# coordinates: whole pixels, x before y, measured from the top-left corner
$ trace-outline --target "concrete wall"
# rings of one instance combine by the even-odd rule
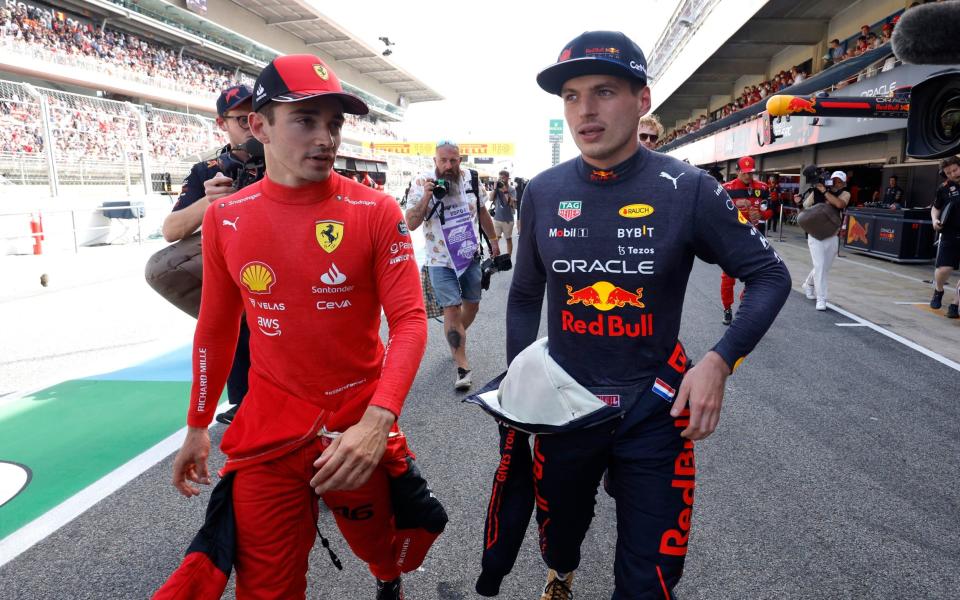
[[[759,75],[744,75],[736,80],[731,91],[731,99],[735,98],[741,94],[745,86],[749,86],[758,85],[769,78]]]
[[[778,73],[782,70],[790,71],[792,67],[799,65],[814,57],[813,51],[815,46],[796,46],[789,46],[777,54],[773,56],[769,64],[767,75],[767,79]],[[814,60],[815,64],[818,61]]]
[[[865,24],[872,24],[901,9],[905,8],[909,3],[902,0],[860,0],[839,14],[829,23],[827,40],[837,38],[841,40],[858,33],[861,26]]]
[[[347,64],[338,62],[315,46],[307,46],[298,38],[277,27],[269,26],[259,17],[228,0],[208,0],[208,10],[206,18],[211,21],[285,54],[306,53],[318,55],[333,68],[339,78],[387,101],[396,104],[399,100],[399,93],[395,90],[379,83],[367,76],[362,75]],[[169,0],[174,4],[185,9],[186,5],[185,0]]]

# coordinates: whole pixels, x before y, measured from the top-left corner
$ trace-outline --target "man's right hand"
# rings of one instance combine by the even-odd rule
[[[175,459],[173,467],[173,484],[181,494],[188,498],[199,495],[201,490],[188,482],[206,485],[210,484],[207,462],[210,449],[210,440],[207,428],[188,427],[187,435]]]
[[[214,177],[204,182],[204,187],[205,197],[210,203],[220,198],[224,197],[233,193],[233,180],[221,173],[217,173]]]
[[[935,219],[932,221],[932,225],[935,231],[939,231],[942,227],[942,221],[939,219]]]

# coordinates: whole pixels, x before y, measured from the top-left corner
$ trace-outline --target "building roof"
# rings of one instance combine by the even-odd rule
[[[348,65],[364,75],[385,86],[395,90],[409,103],[442,100],[443,96],[383,56],[380,51],[373,49],[307,3],[301,0],[231,0],[236,4],[262,18],[268,25],[277,27],[301,39],[307,46],[314,46],[335,60]]]

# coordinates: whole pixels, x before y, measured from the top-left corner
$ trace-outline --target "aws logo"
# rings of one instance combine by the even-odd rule
[[[270,266],[265,263],[257,261],[248,263],[241,269],[240,280],[250,293],[257,294],[269,294],[273,286],[276,282],[276,277],[274,272]]]
[[[645,304],[640,300],[643,296],[643,288],[637,288],[635,292],[631,292],[605,281],[601,281],[575,291],[571,285],[565,285],[569,297],[565,304],[569,305],[582,304],[586,306],[591,306],[601,311],[608,311],[614,308],[622,308],[627,305],[645,309]]]
[[[621,207],[618,212],[619,215],[626,218],[643,218],[653,214],[654,212],[654,208],[647,204],[641,204],[632,204]]]

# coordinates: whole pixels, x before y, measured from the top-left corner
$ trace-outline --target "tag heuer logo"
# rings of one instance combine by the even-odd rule
[[[319,78],[325,81],[328,80],[329,76],[327,69],[322,65],[316,63],[313,67],[315,72]]]
[[[566,201],[559,203],[558,215],[566,221],[570,221],[581,215],[582,201]]]

